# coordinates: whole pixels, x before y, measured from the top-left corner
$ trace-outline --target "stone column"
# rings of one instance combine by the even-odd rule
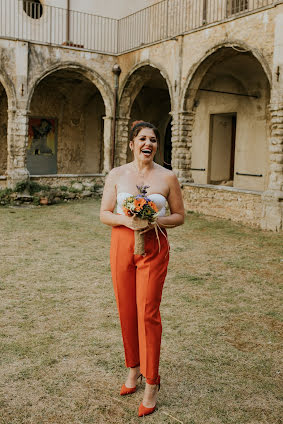
[[[109,116],[105,116],[104,118],[103,116],[104,124],[104,135],[103,133],[104,142],[103,147],[104,145],[103,155],[104,153],[103,168],[103,173],[107,174],[108,173],[110,172],[112,165],[112,129],[113,117]]]
[[[192,135],[192,129],[195,117],[195,112],[191,111],[184,111],[182,112],[171,112],[172,118],[172,166],[173,170],[176,174],[180,182],[192,182],[192,178],[190,169],[191,165],[191,157]]]
[[[269,142],[270,161],[269,172],[269,185],[267,191],[264,192],[262,196],[263,204],[263,211],[261,225],[262,229],[267,229],[275,231],[279,231],[283,229],[283,103],[270,105],[271,121],[271,136]]]
[[[8,187],[13,188],[18,182],[26,180],[29,178],[29,173],[26,167],[26,153],[28,141],[28,111],[21,109],[9,109],[8,112],[7,146],[7,151],[8,155],[7,160],[7,183]]]
[[[262,194],[263,210],[261,224],[261,228],[277,231],[282,231],[283,227],[283,99],[283,11],[283,4],[276,6],[277,15],[275,19],[274,40],[273,73],[271,92],[270,112],[271,118],[271,135],[269,141],[269,180],[268,189]]]
[[[116,145],[115,164],[116,166],[120,166],[126,163],[127,161],[127,149],[129,141],[129,123],[130,117],[128,116],[126,117],[121,117],[117,118],[116,123]]]

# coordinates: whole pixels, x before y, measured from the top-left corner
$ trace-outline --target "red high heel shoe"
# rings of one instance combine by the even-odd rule
[[[151,414],[155,411],[156,407],[156,404],[155,406],[150,408],[146,407],[141,403],[139,407],[138,414],[139,417],[142,417]],[[158,392],[160,389],[160,376],[158,376],[158,383],[157,381],[158,388]]]
[[[136,386],[132,388],[128,388],[124,383],[121,388],[120,395],[123,396],[135,393],[136,391],[137,386],[136,388]],[[142,377],[143,377],[141,373],[137,379],[137,381],[140,377],[141,379],[140,384],[142,381]]]

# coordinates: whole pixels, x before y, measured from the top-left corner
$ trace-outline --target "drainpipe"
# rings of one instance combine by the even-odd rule
[[[115,158],[115,149],[116,129],[117,112],[118,108],[118,99],[119,81],[119,77],[121,73],[121,69],[119,65],[115,64],[113,67],[112,72],[114,73],[115,77],[114,99],[114,110],[113,114],[112,135],[112,155],[111,168],[114,168]]]
[[[69,45],[70,39],[70,0],[67,0],[67,9],[66,26],[66,39],[67,45]]]

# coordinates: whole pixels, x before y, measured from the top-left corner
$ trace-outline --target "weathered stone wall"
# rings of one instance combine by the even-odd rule
[[[262,204],[261,193],[244,190],[239,190],[227,187],[225,188],[219,186],[188,184],[183,185],[183,193],[186,212],[190,211],[197,212],[238,222],[252,226],[259,227],[262,213]]]
[[[7,186],[7,182],[6,178],[2,177],[0,179],[0,190],[5,189]]]
[[[8,103],[6,93],[3,86],[0,83],[0,175],[2,175],[6,173],[7,165],[7,125],[8,115],[7,111],[8,107]]]
[[[33,176],[32,175],[31,180],[43,185],[48,185],[51,187],[56,187],[65,186],[70,187],[73,182],[93,183],[94,182],[98,185],[102,186],[104,185],[105,177],[102,175],[79,175],[73,174],[75,175],[47,176]]]

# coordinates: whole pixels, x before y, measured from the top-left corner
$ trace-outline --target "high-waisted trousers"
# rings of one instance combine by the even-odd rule
[[[162,327],[159,308],[161,300],[163,287],[166,275],[169,258],[168,240],[159,230],[160,251],[155,231],[151,230],[144,234],[145,240],[145,255],[134,255],[134,231],[124,226],[112,227],[110,257],[113,285],[120,319],[125,355],[125,366],[133,368],[139,365],[141,373],[149,384],[157,384],[158,376]]]

